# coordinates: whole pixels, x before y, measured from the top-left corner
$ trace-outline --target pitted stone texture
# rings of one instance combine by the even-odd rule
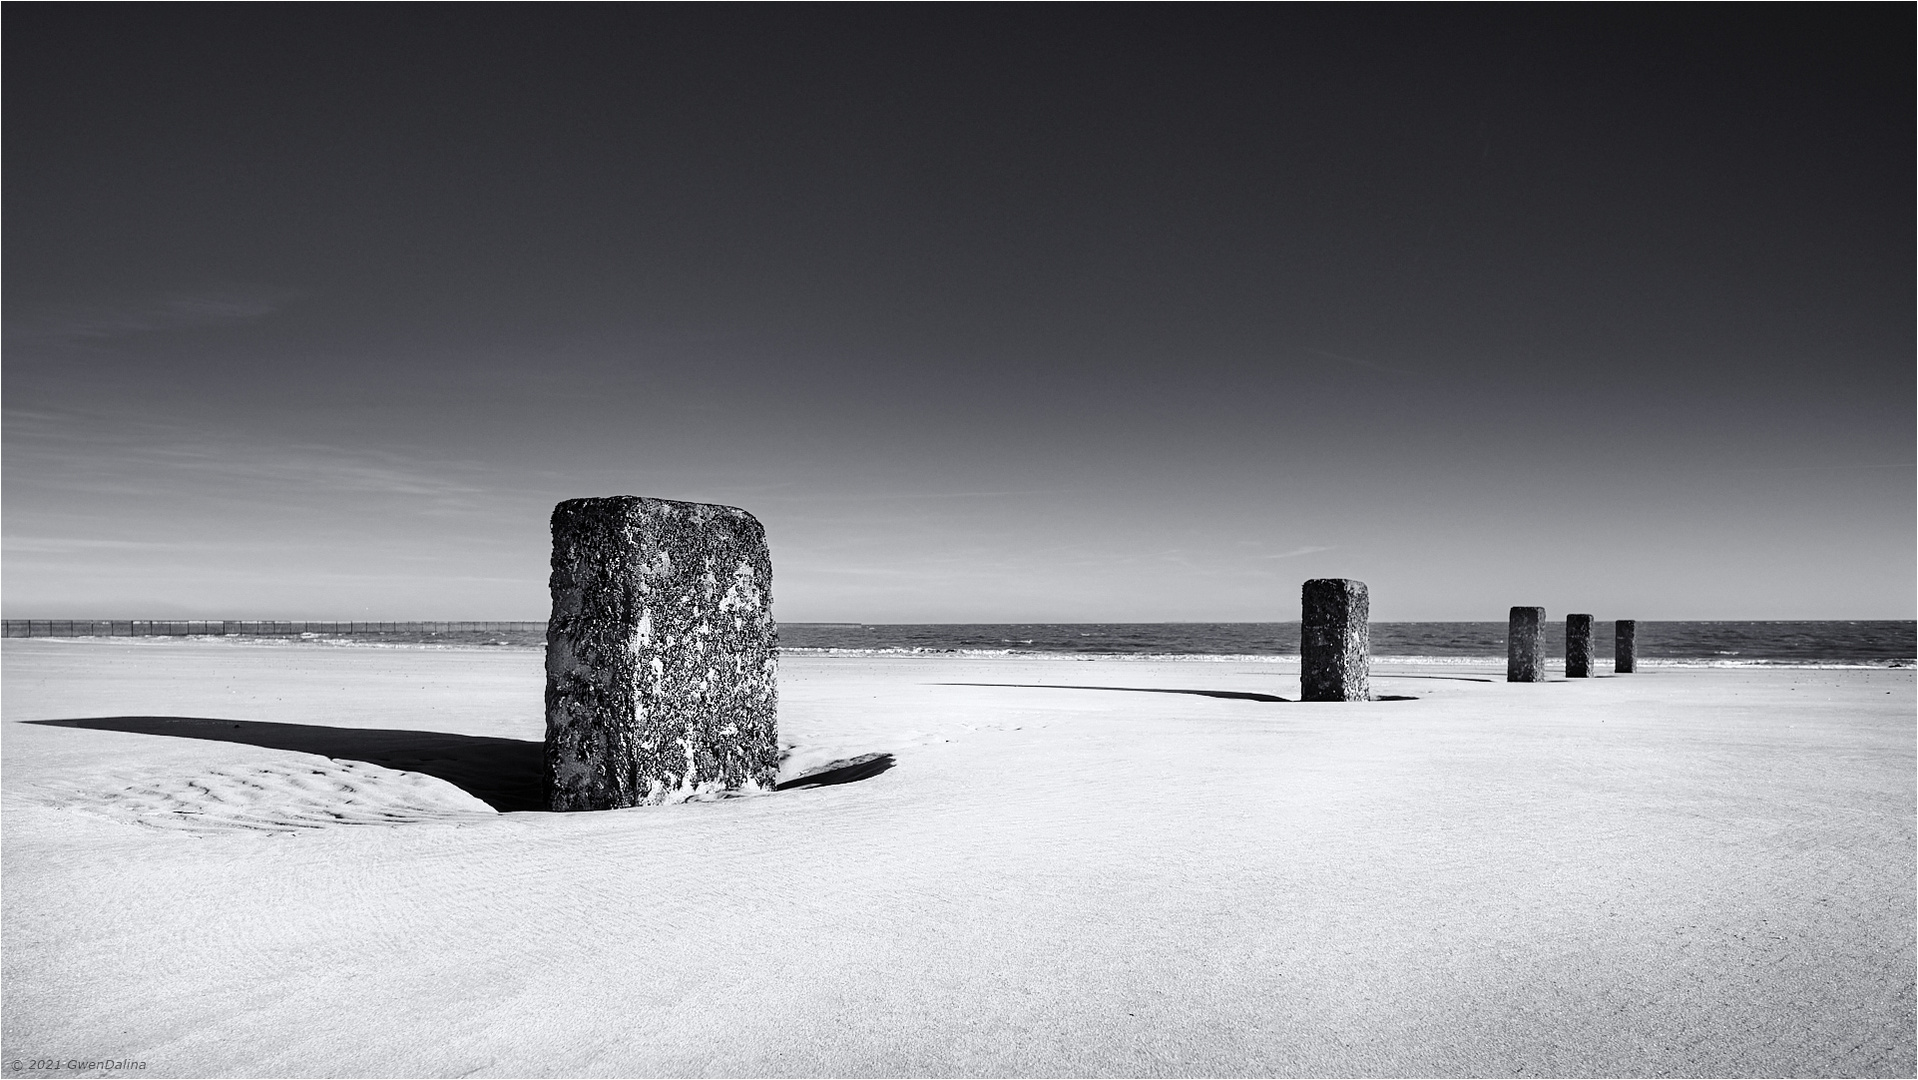
[[[1302,588],[1301,677],[1302,701],[1360,701],[1369,698],[1369,592],[1364,582],[1346,579],[1315,579],[1306,581]]]
[[[1566,673],[1568,678],[1591,678],[1594,659],[1593,620],[1590,614],[1568,614],[1566,624]]]
[[[1508,638],[1508,682],[1542,682],[1542,659],[1544,640],[1545,609],[1541,607],[1513,607],[1510,611]]]
[[[1616,620],[1614,637],[1615,653],[1615,674],[1635,673],[1635,640],[1636,620]]]
[[[546,774],[549,806],[556,811],[609,809],[732,790],[772,787],[777,768],[776,701],[777,632],[771,609],[771,564],[763,527],[751,514],[737,508],[630,496],[562,501],[553,512],[552,608],[546,659]]]

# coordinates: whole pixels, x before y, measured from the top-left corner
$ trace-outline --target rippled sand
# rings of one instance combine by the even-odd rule
[[[894,752],[898,766],[863,782],[716,802],[567,816],[536,812],[542,676],[536,651],[9,640],[4,644],[2,1060],[145,1061],[144,1075],[1913,1074],[1914,676],[1907,670],[1663,670],[1616,678],[1513,687],[1494,669],[1379,666],[1378,691],[1417,700],[1299,705],[1294,666],[1016,658],[788,657],[782,667],[782,738],[793,745],[786,775],[857,753]]]

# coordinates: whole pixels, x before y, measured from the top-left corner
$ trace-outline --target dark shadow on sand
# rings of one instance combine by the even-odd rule
[[[836,785],[855,782],[876,776],[894,767],[896,758],[890,753],[871,753],[848,759],[837,760],[775,785],[773,790],[782,791],[800,788]]]
[[[1055,684],[1001,684],[956,682],[952,683],[939,683],[933,685],[1093,690],[1147,693],[1176,694],[1235,700],[1245,700],[1270,703],[1288,703],[1289,699],[1273,695],[1251,692],[1199,689],[1146,688]]]
[[[457,786],[501,812],[545,811],[543,742],[409,730],[365,729],[189,717],[122,716],[30,721],[43,726],[90,729],[227,742],[357,761],[432,776]]]
[[[1294,703],[1289,699],[1275,695],[1254,692],[1200,689],[1119,687],[1063,684],[1007,684],[964,682],[933,683],[932,685],[1017,688],[1066,689],[1188,695],[1222,699],[1252,701],[1266,703]],[[1413,696],[1397,695],[1371,695],[1369,701],[1410,701],[1419,699]]]
[[[432,776],[457,786],[502,813],[549,810],[545,791],[543,742],[423,731],[348,728],[191,717],[125,716],[28,721],[41,726],[77,728],[228,742],[355,761]],[[775,790],[837,785],[868,779],[892,768],[896,762],[891,753],[875,753],[832,762],[777,784]]]

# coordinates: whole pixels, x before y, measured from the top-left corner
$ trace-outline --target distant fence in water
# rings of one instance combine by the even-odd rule
[[[2,619],[5,638],[65,637],[295,636],[308,633],[325,635],[492,633],[545,634],[545,621],[450,621],[446,622],[203,620],[86,620]]]

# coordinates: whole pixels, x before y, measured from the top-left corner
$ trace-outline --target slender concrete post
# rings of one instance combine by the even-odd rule
[[[1541,660],[1543,649],[1543,625],[1545,618],[1545,609],[1541,607],[1514,607],[1510,609],[1508,640],[1508,682],[1538,682],[1542,680]]]
[[[1369,592],[1364,582],[1347,579],[1315,579],[1306,581],[1302,588],[1301,687],[1302,701],[1361,701],[1369,699]]]
[[[1568,678],[1590,678],[1594,661],[1593,620],[1590,614],[1568,614],[1566,622],[1566,673]]]
[[[1625,619],[1615,621],[1615,674],[1635,673],[1635,640],[1636,620]]]
[[[776,729],[776,627],[771,614],[771,564],[763,527],[750,513],[730,507],[627,496],[562,501],[553,512],[552,615],[547,628],[545,765],[549,806],[556,811],[609,809],[721,791],[771,788],[778,765]]]

